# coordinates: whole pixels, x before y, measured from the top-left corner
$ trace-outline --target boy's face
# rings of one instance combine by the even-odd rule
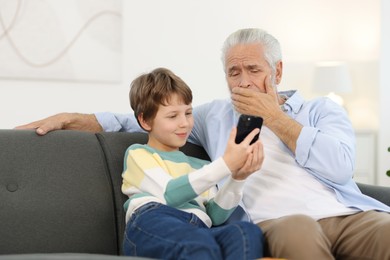
[[[165,105],[160,105],[155,118],[148,124],[149,138],[148,145],[156,149],[163,151],[170,151],[177,150],[185,144],[194,124],[191,104],[187,105],[181,101],[175,93],[171,98],[169,104]]]

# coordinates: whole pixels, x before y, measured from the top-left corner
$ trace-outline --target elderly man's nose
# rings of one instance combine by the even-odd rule
[[[251,85],[250,81],[249,81],[245,79],[241,80],[241,81],[239,85],[240,87],[247,88],[251,86]]]
[[[246,75],[248,74],[244,72],[244,73],[241,74],[240,82],[239,86],[245,88],[247,88],[251,86],[251,82],[249,76],[250,75]]]

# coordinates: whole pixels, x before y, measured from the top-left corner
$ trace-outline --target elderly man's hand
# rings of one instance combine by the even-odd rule
[[[61,113],[36,121],[15,127],[15,129],[36,129],[36,133],[39,135],[44,135],[51,131],[64,129],[85,131],[92,132],[100,132],[103,130],[96,118],[94,114],[65,113]]]
[[[253,89],[239,87],[235,87],[232,89],[231,98],[236,111],[242,114],[253,115],[262,117],[265,125],[267,125],[278,117],[282,112],[279,105],[280,103],[280,99],[277,93],[276,87],[272,85],[271,76],[267,76],[264,81],[266,93],[263,93],[257,90]]]

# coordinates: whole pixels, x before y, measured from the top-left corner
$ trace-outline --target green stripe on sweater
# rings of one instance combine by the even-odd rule
[[[184,175],[179,178],[174,179],[170,181],[167,185],[166,191],[165,192],[164,197],[166,201],[169,206],[177,207],[184,203],[182,202],[185,201],[189,201],[198,196],[194,190],[189,182],[188,175]]]

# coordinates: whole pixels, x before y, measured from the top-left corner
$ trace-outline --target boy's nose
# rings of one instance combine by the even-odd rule
[[[189,123],[189,121],[185,115],[184,118],[183,116],[180,122],[180,126],[187,126]]]

